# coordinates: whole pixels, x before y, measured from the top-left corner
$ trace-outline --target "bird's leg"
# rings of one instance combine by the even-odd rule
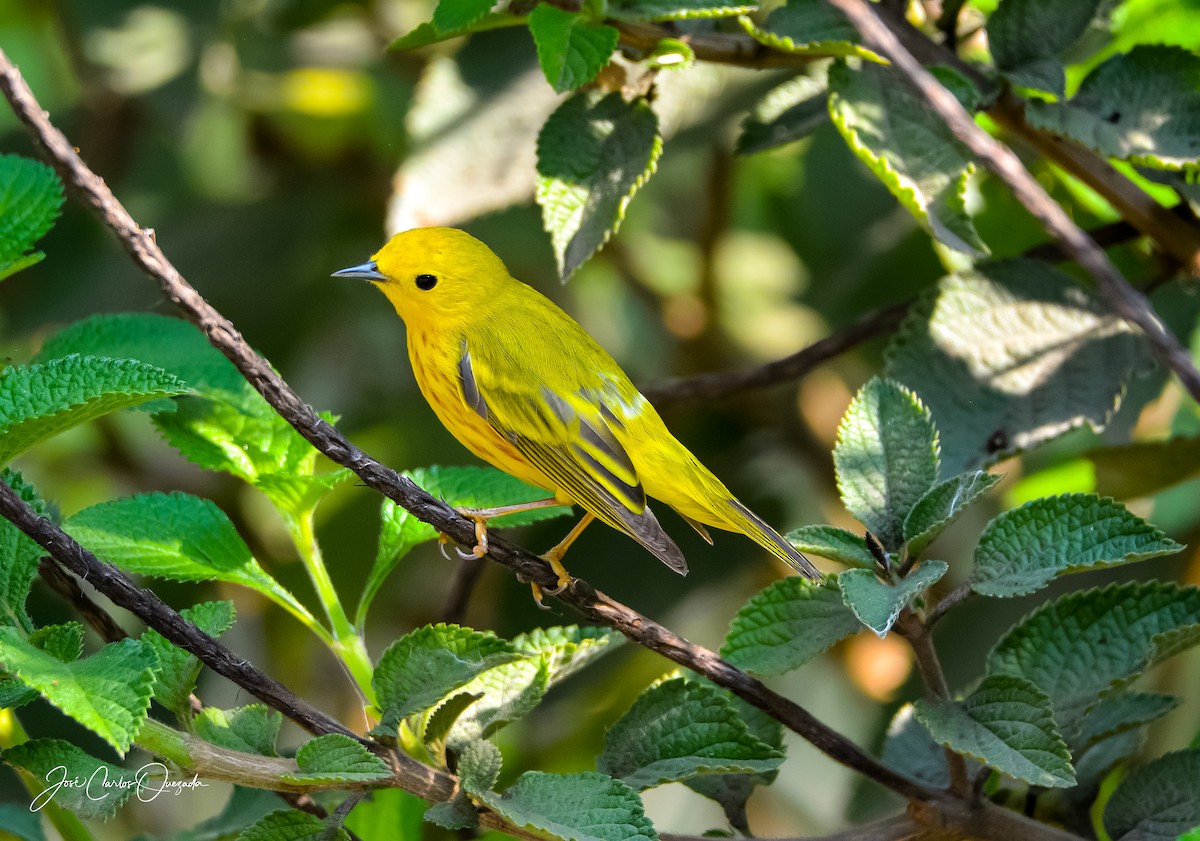
[[[561,562],[562,557],[570,546],[580,535],[583,531],[595,518],[592,513],[587,512],[568,534],[557,544],[547,552],[539,556],[548,563],[558,577],[558,585],[556,589],[543,591],[551,595],[556,595],[564,590],[571,582],[571,577]],[[535,583],[531,583],[534,598],[538,605],[544,607],[542,600],[543,589]]]
[[[515,513],[549,507],[562,504],[555,497],[544,499],[508,505],[483,508],[459,507],[454,510],[462,516],[475,522],[475,532],[476,544],[469,555],[459,554],[463,557],[482,557],[488,551],[488,521],[493,518]]]

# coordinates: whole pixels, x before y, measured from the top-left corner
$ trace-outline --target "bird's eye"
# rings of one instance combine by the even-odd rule
[[[416,285],[419,289],[427,291],[433,288],[437,284],[438,279],[435,275],[427,274],[423,274],[416,276],[415,281]]]

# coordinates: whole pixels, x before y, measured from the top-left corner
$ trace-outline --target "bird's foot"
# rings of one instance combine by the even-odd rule
[[[464,559],[482,557],[487,553],[489,545],[488,538],[488,516],[480,510],[463,507],[455,509],[460,515],[474,522],[476,543],[469,553],[465,553],[461,550],[457,550],[460,557]]]

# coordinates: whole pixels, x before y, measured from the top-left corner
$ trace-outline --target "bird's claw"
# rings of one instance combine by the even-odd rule
[[[470,551],[465,551],[460,547],[455,547],[455,550],[458,556],[463,560],[478,560],[484,553],[480,551],[480,547],[476,546]]]

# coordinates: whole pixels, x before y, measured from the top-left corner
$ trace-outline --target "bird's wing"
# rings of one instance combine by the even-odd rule
[[[562,492],[599,519],[635,539],[676,572],[687,574],[686,560],[646,504],[646,496],[633,463],[614,431],[622,424],[620,395],[597,385],[604,381],[594,377],[596,385],[582,386],[576,371],[564,378],[569,390],[565,393],[548,385],[536,363],[529,365],[529,354],[504,355],[504,366],[496,364],[464,343],[457,367],[464,401],[557,486]]]

